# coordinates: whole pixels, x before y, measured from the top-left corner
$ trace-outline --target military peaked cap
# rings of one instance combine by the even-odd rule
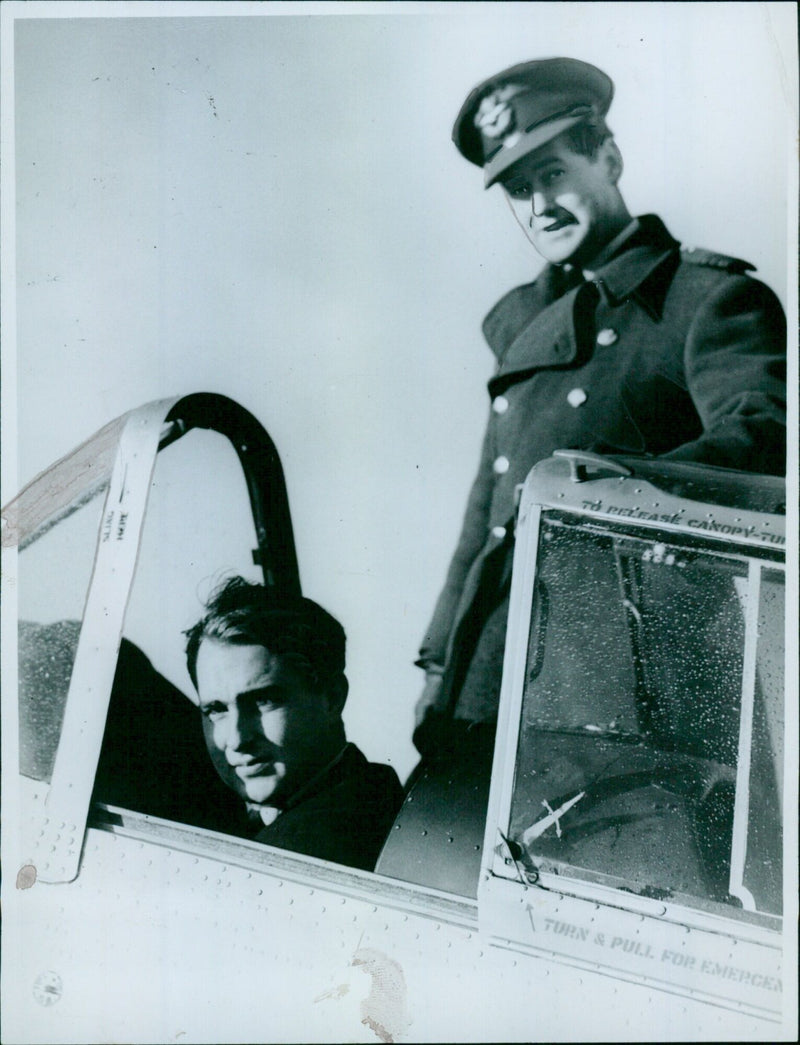
[[[460,111],[453,128],[453,140],[464,157],[474,164],[485,167],[485,183],[488,188],[513,163],[587,117],[605,117],[613,96],[613,82],[605,73],[590,64],[567,58],[552,58],[522,63],[511,67],[483,82],[470,93]]]

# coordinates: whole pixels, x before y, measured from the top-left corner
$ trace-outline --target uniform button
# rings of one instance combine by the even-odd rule
[[[567,395],[567,402],[574,408],[580,407],[587,399],[587,394],[582,388],[573,388]]]
[[[618,339],[619,335],[613,328],[604,328],[598,332],[596,340],[599,345],[604,346],[609,346],[615,343]]]
[[[492,401],[492,408],[495,413],[499,414],[503,414],[509,409],[509,402],[504,396],[499,395]]]
[[[509,460],[504,456],[500,456],[493,462],[493,469],[495,473],[499,475],[507,472],[510,465]]]
[[[506,536],[506,528],[502,526],[494,526],[491,531],[492,536],[496,538],[501,539]]]

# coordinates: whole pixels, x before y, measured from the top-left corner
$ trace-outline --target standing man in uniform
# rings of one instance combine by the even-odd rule
[[[491,407],[479,468],[468,500],[461,535],[417,660],[427,677],[416,711],[415,744],[426,755],[457,744],[476,725],[491,733],[497,716],[513,548],[514,490],[535,463],[562,447],[609,454],[639,454],[777,474],[785,471],[785,317],[773,291],[747,274],[751,264],[705,250],[682,248],[655,214],[632,218],[619,189],[623,159],[605,120],[613,95],[613,83],[600,69],[573,59],[559,58],[520,63],[492,77],[471,91],[456,119],[452,137],[463,157],[484,170],[485,187],[499,184],[525,233],[546,264],[536,281],[510,291],[485,318],[482,330],[498,364],[488,385]]]

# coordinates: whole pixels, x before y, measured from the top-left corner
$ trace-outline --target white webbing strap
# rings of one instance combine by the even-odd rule
[[[33,855],[38,880],[51,883],[72,881],[77,875],[90,802],[105,726],[120,640],[138,553],[150,485],[163,421],[177,399],[154,401],[130,414],[120,436],[116,457],[105,502],[95,559],[71,678],[60,739],[42,825]]]

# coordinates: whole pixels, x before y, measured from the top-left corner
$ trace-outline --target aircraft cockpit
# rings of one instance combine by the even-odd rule
[[[150,405],[117,420],[37,479],[4,512],[3,546],[18,549],[17,591],[20,788],[25,810],[21,848],[38,889],[74,889],[105,840],[187,854],[209,880],[213,866],[237,869],[262,891],[290,881],[411,920],[440,919],[504,952],[540,958],[760,1019],[777,1019],[781,1010],[784,890],[785,576],[784,485],[781,480],[685,464],[561,451],[535,467],[519,493],[509,621],[498,728],[466,742],[461,757],[428,767],[413,780],[372,874],[242,841],[234,826],[243,813],[210,765],[183,660],[181,631],[192,624],[199,597],[224,575],[234,573],[296,595],[300,577],[282,465],[272,441],[254,417],[223,396],[200,394]]]

